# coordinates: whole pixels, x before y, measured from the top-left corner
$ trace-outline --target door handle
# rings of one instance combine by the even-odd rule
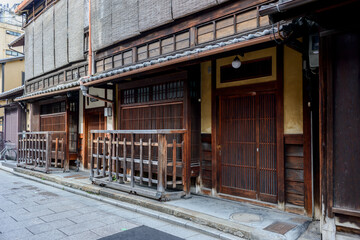
[[[217,145],[217,150],[220,157],[221,155],[221,145]]]

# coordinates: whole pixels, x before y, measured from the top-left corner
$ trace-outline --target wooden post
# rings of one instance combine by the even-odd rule
[[[173,171],[172,176],[173,174],[172,179],[172,187],[175,188],[176,188],[176,169],[177,165],[176,161],[177,147],[176,139],[174,137],[173,142]]]
[[[283,95],[283,72],[284,64],[283,60],[284,52],[284,45],[280,45],[276,47],[277,54],[277,87],[276,116],[277,122],[276,120],[277,138],[277,162],[278,196],[278,204],[281,210],[284,208],[285,200],[285,175],[284,152],[284,118]]]
[[[163,134],[158,134],[158,180],[157,191],[161,193],[165,193],[166,177],[165,171],[167,159],[167,145],[166,136]]]
[[[131,186],[133,189],[134,185],[134,179],[135,181],[134,177],[135,173],[134,170],[135,172],[134,163],[134,156],[135,152],[134,145],[135,138],[135,134],[131,134]]]
[[[93,144],[94,138],[94,133],[90,133],[91,143],[90,141],[91,146],[90,165],[90,169],[91,179],[93,179],[94,175],[94,163],[93,152],[94,148],[93,150],[94,142]],[[83,147],[85,148],[86,146],[84,143]],[[83,157],[85,160],[85,155]]]
[[[123,181],[126,182],[127,180],[127,163],[126,156],[127,158],[126,145],[126,138],[124,138],[123,141],[123,155],[124,155],[123,159],[124,157],[123,162]]]
[[[151,152],[151,139],[149,136],[148,147],[148,186],[151,187],[152,185],[152,167]]]
[[[51,161],[51,140],[52,142],[51,133],[50,135],[47,131],[46,136],[46,156],[45,171],[48,172],[50,167]]]
[[[144,184],[143,183],[143,140],[144,139],[140,138],[140,157],[139,155],[140,159],[140,185]]]
[[[118,135],[116,141],[116,180],[119,181],[119,167],[120,169],[119,160],[120,160],[119,157],[119,141],[120,135]]]
[[[97,140],[97,144],[96,142],[97,146],[97,152],[96,156],[97,160],[97,175],[101,174],[100,173],[100,161],[99,157],[100,149],[99,151],[100,147],[100,138],[98,135]]]
[[[109,160],[108,162],[109,166],[108,164],[109,168],[109,182],[112,182],[112,171],[113,173],[112,164],[113,164],[112,161],[112,146],[113,134],[110,133],[109,143],[108,148],[109,155],[108,156]]]
[[[59,139],[58,136],[55,140],[55,166],[57,169],[58,165],[58,149]]]
[[[103,155],[102,160],[103,160],[102,163],[103,167],[102,165],[102,177],[105,177],[106,175],[106,137],[104,134],[103,143],[103,150],[102,157]]]
[[[61,143],[61,147],[62,156],[61,161],[61,168],[64,168],[66,152],[65,154],[65,141],[63,137],[61,140],[62,145]]]

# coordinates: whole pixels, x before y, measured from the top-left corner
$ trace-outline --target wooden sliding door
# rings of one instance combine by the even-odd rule
[[[224,193],[267,201],[276,202],[277,198],[276,149],[276,100],[275,93],[269,93],[253,96],[220,96],[220,152],[220,190]]]

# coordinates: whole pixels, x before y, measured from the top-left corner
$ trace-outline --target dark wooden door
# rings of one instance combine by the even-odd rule
[[[17,108],[6,108],[5,111],[5,138],[4,136],[5,141],[11,142],[15,146],[17,146],[18,137],[19,125],[18,117],[19,119]]]
[[[221,187],[220,191],[224,193],[273,202],[276,202],[277,198],[276,151],[276,124],[275,93],[252,96],[224,96],[220,97],[220,169],[221,167],[220,175]]]
[[[104,111],[102,107],[101,109],[89,110],[86,111],[86,116],[85,114],[86,120],[86,131],[88,132],[87,137],[87,158],[84,164],[84,166],[89,168],[90,167],[89,163],[91,151],[91,136],[90,131],[93,130],[105,130],[106,128],[106,124],[105,122]],[[99,135],[95,134],[95,138],[99,137],[97,136]],[[96,152],[96,147],[95,145],[94,152]]]

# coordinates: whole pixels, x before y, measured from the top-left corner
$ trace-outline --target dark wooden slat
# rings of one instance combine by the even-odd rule
[[[294,169],[303,170],[304,168],[304,158],[302,157],[286,157],[285,160],[285,168],[290,169]]]
[[[286,157],[290,156],[297,157],[304,157],[303,146],[301,145],[286,145],[285,150],[285,155]]]
[[[286,186],[285,191],[288,193],[292,193],[300,195],[304,195],[304,183],[300,182],[286,181]]]
[[[303,195],[299,195],[290,193],[286,193],[286,202],[292,204],[300,206],[304,206],[304,197]]]
[[[291,181],[304,182],[304,171],[302,170],[296,170],[290,169],[286,169],[285,172],[285,179],[289,181]]]
[[[304,141],[304,139],[302,138],[304,138],[303,134],[285,134],[284,137],[285,144],[294,145],[303,145]]]

